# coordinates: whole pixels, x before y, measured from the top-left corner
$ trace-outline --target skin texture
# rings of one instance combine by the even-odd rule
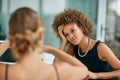
[[[48,52],[46,53],[53,54],[59,61],[60,62],[55,62],[54,64],[56,67],[58,72],[59,80],[78,80],[89,79],[87,78],[89,71],[88,73],[88,69],[79,61],[71,56],[60,50],[48,45],[44,45],[43,43],[44,37],[44,26],[42,21],[38,13],[31,9],[26,7],[25,7],[17,9],[12,15],[11,15],[9,23],[9,32],[8,37],[9,43],[6,44],[1,44],[0,46],[7,48],[7,47],[5,46],[10,44],[13,54],[12,54],[16,60],[16,63],[8,66],[8,74],[7,76],[8,80],[58,80],[57,77],[57,75],[53,66],[54,65],[44,63],[40,58],[39,55],[40,54],[43,52]],[[0,80],[5,80],[6,64],[4,63],[0,63]],[[1,48],[1,55],[6,50]]]

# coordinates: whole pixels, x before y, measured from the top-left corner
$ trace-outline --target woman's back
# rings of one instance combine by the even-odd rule
[[[30,61],[26,63],[23,62],[22,64],[22,62],[10,65],[9,64],[7,68],[6,69],[6,64],[0,64],[0,80],[78,80],[83,79],[86,75],[82,72],[84,69],[85,68],[81,69],[83,68],[78,69],[73,66],[69,66],[71,65],[63,62],[52,64],[47,64],[41,61],[31,61],[30,63]],[[29,63],[31,64],[28,64]],[[80,74],[82,75],[79,75]]]
[[[33,62],[33,61],[29,64],[28,65],[29,61],[26,65],[26,63],[18,63],[11,65],[9,64],[0,64],[0,80],[5,80],[6,77],[7,79],[8,80],[55,80],[54,77],[55,75],[56,77],[55,71],[53,65],[46,64],[40,61],[41,62]],[[8,68],[7,66],[8,65]]]
[[[72,65],[65,63],[64,63],[59,64],[57,65],[59,74],[60,80],[81,80],[86,79],[84,78],[88,76],[86,75],[88,72],[88,71],[81,67],[70,66]],[[84,71],[84,72],[83,73],[83,71]]]

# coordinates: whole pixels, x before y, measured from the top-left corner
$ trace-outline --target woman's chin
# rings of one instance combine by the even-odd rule
[[[72,45],[78,45],[78,43],[74,43],[76,42],[72,43]]]

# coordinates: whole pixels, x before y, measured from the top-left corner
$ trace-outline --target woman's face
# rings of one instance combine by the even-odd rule
[[[70,43],[74,45],[78,45],[81,41],[84,35],[82,31],[75,23],[70,23],[72,24],[68,24],[64,26],[63,33],[66,38]]]

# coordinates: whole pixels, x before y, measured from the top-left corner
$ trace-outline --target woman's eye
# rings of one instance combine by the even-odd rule
[[[74,32],[75,30],[76,29],[72,29],[71,32]]]
[[[64,34],[65,37],[69,35],[68,34]]]

